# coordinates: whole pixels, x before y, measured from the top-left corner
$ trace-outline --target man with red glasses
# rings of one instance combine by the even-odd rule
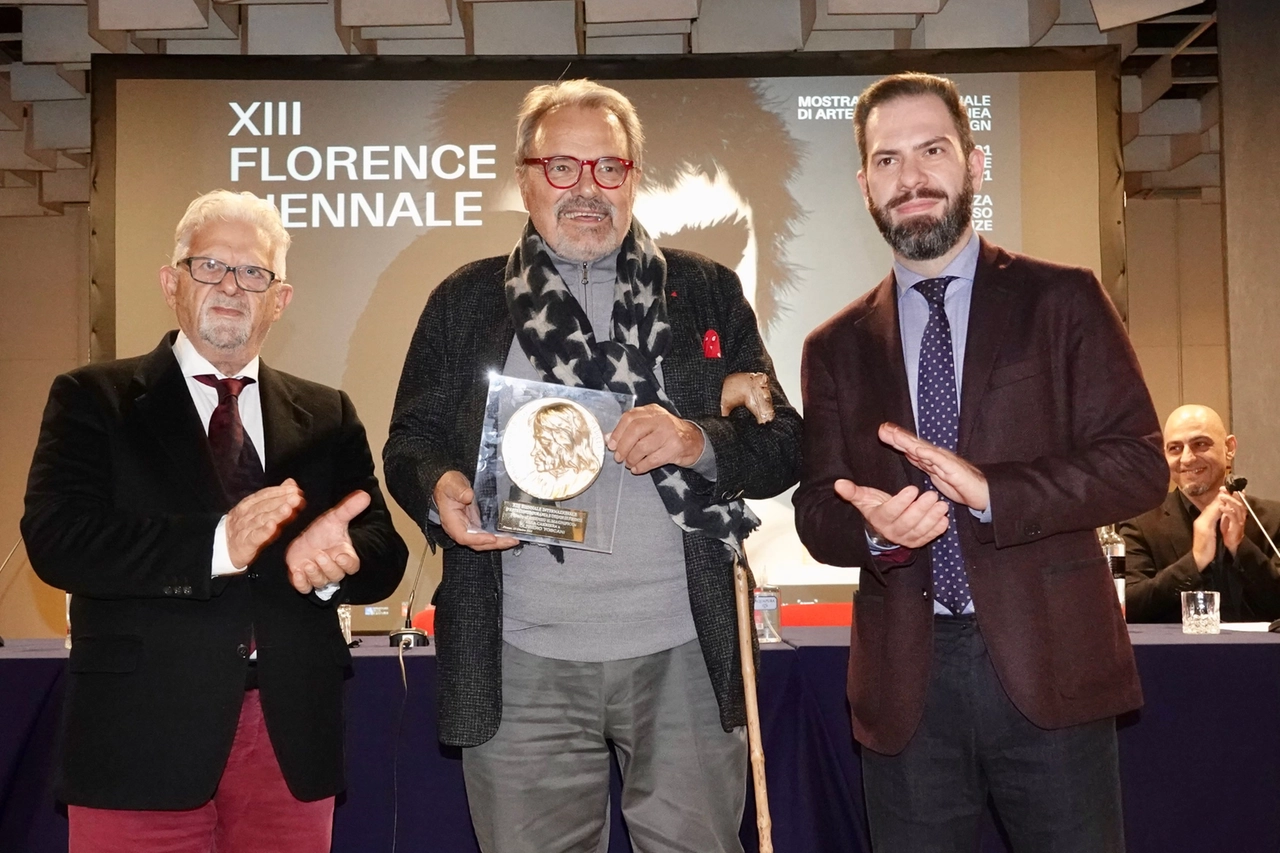
[[[581,80],[534,88],[518,115],[516,173],[529,220],[512,254],[467,264],[439,285],[429,299],[406,357],[384,457],[389,490],[445,555],[437,599],[440,738],[462,748],[469,805],[482,850],[501,853],[595,851],[606,836],[611,743],[623,774],[622,810],[632,839],[648,851],[737,851],[746,776],[745,709],[735,636],[732,556],[757,521],[741,499],[771,497],[797,481],[799,418],[784,396],[735,273],[698,255],[658,248],[631,213],[643,166],[643,133],[631,102],[612,89]],[[612,554],[516,544],[516,539],[468,532],[467,515],[490,370],[518,378],[635,393],[636,405],[608,435],[607,448],[626,467]],[[763,425],[742,409],[722,418],[719,401],[726,376],[747,372],[767,374],[776,416]]]

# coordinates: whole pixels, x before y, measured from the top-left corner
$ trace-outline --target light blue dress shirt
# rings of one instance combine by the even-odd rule
[[[981,243],[975,232],[960,253],[944,268],[938,277],[953,277],[953,281],[948,285],[944,301],[944,308],[950,325],[958,403],[962,398],[963,369],[967,342],[968,323],[974,282]],[[928,300],[914,286],[927,277],[916,273],[895,261],[894,266],[900,332],[913,416],[918,421],[917,388],[921,345],[929,314]],[[989,505],[984,511],[969,510],[980,522],[991,522],[991,509]],[[950,613],[945,607],[934,601],[935,613]],[[963,612],[969,614],[974,612],[972,599]]]

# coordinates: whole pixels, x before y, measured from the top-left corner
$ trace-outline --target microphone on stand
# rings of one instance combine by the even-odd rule
[[[1238,494],[1268,543],[1272,549],[1273,553],[1280,554],[1280,551],[1272,540],[1243,491],[1247,485],[1247,479],[1235,476],[1229,473],[1226,478],[1225,487],[1229,493]],[[1268,632],[1280,632],[1280,618],[1270,623]]]
[[[23,542],[21,535],[20,535],[10,550],[2,563],[0,563],[0,574],[2,574],[9,563],[18,546]],[[0,647],[4,647],[4,641],[2,637],[0,637]]]
[[[424,546],[423,554],[416,572],[406,608],[405,620],[403,628],[393,631],[389,634],[390,646],[395,647],[405,648],[430,645],[427,633],[412,625],[413,611],[413,604],[420,581],[422,571],[425,564],[427,550]]]
[[[1229,493],[1238,494],[1247,509],[1275,554],[1280,554],[1280,550],[1269,535],[1243,491],[1247,485],[1247,479],[1228,474],[1226,479],[1225,486]]]

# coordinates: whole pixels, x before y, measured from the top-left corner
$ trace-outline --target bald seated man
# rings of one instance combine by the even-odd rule
[[[1242,493],[1230,493],[1225,486],[1237,451],[1237,437],[1228,434],[1222,419],[1214,410],[1202,405],[1185,405],[1172,412],[1163,430],[1164,450],[1174,488],[1159,507],[1118,526],[1126,544],[1126,613],[1129,622],[1178,622],[1181,618],[1180,592],[1187,590],[1218,590],[1223,622],[1271,621],[1280,618],[1280,559],[1247,509]],[[1273,541],[1280,537],[1280,502],[1246,496]]]

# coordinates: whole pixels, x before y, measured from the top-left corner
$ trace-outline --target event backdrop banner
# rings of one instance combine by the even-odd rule
[[[380,455],[404,352],[432,288],[464,262],[511,252],[526,218],[514,178],[514,123],[521,99],[531,86],[560,76],[569,60],[492,63],[284,60],[95,56],[94,279],[106,303],[95,320],[100,356],[148,352],[173,320],[158,291],[157,272],[173,251],[173,228],[191,198],[210,189],[248,190],[274,201],[294,239],[286,272],[296,298],[267,341],[263,356],[276,367],[348,390]],[[573,63],[566,76],[589,76],[620,89],[635,103],[647,138],[635,214],[661,246],[696,250],[738,271],[786,391],[798,406],[801,345],[808,331],[879,281],[889,271],[891,256],[865,207],[855,178],[860,164],[851,126],[857,95],[883,71],[907,67],[908,55],[878,54],[867,74],[849,56],[820,58],[742,57],[737,62]],[[1107,250],[1120,219],[1108,189],[1111,147],[1118,149],[1115,96],[1102,96],[1112,53],[1009,51],[986,61],[933,55],[930,70],[948,71],[964,97],[970,128],[988,163],[972,211],[979,234],[1006,247],[1092,268],[1118,293]],[[767,525],[749,542],[757,574],[774,582],[848,580],[808,561],[792,529],[789,496],[756,505]],[[407,537],[421,547],[411,521],[398,517]]]

